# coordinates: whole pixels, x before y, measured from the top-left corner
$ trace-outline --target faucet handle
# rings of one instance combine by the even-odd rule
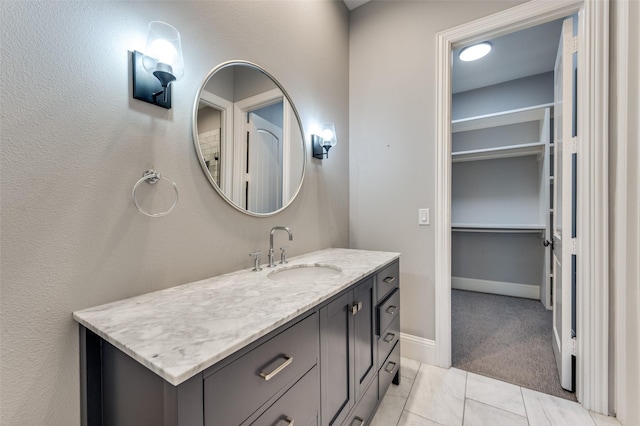
[[[280,247],[281,253],[281,259],[280,264],[285,264],[289,262],[286,259],[286,248],[290,247],[287,245],[285,246]]]
[[[260,256],[262,253],[262,251],[257,251],[249,254],[250,258],[252,255],[254,258],[254,268],[251,270],[256,272],[262,270],[262,269],[260,266]]]

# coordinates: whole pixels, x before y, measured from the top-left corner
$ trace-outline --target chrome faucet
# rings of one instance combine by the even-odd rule
[[[280,226],[276,226],[271,229],[270,234],[270,241],[269,258],[269,262],[268,267],[275,267],[276,265],[274,261],[273,237],[275,231],[278,230],[283,230],[288,232],[289,236],[289,241],[293,241],[293,236],[291,230],[287,227]]]

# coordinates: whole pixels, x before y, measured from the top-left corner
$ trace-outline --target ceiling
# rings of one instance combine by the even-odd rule
[[[530,76],[546,72],[553,71],[562,24],[562,20],[558,20],[489,40],[494,48],[486,57],[474,62],[463,62],[458,59],[458,54],[461,48],[454,50],[453,55],[452,84],[452,93],[458,93]],[[370,0],[342,0],[351,11]]]
[[[489,40],[492,45],[492,50],[485,58],[472,62],[461,62],[457,56],[461,48],[453,50],[452,87],[452,92],[457,93],[546,72],[553,71],[562,25],[562,19]]]

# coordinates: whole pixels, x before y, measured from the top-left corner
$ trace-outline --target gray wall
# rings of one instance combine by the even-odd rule
[[[553,71],[503,83],[458,93],[452,96],[452,119],[454,120],[478,115],[487,114],[553,102]]]
[[[71,317],[72,311],[252,266],[248,252],[268,249],[268,230],[275,225],[289,225],[295,237],[289,248],[291,256],[323,248],[348,246],[348,11],[342,2],[313,1],[127,2],[1,2],[2,67],[1,108],[2,235],[1,270],[1,396],[0,425],[79,425],[79,388],[78,327]],[[306,180],[298,199],[286,211],[274,217],[258,219],[243,215],[224,203],[205,178],[193,149],[191,117],[194,99],[204,77],[217,63],[240,58],[261,64],[285,86],[297,106],[306,131],[324,121],[334,121],[341,139],[327,162],[309,162]],[[173,108],[169,111],[131,98],[129,50],[144,48],[147,25],[150,20],[165,20],[182,32],[186,76],[174,86]],[[177,182],[181,200],[173,212],[164,218],[149,218],[137,212],[131,199],[132,186],[151,166]]]
[[[394,250],[403,253],[401,260],[402,304],[401,328],[403,332],[427,339],[435,339],[434,290],[434,250],[435,234],[433,226],[418,226],[418,208],[434,207],[435,155],[435,130],[436,33],[516,5],[519,1],[468,1],[463,2],[441,1],[371,1],[351,12],[350,19],[350,168],[350,243],[353,248]],[[440,219],[431,215],[432,224]]]
[[[475,279],[541,286],[543,274],[544,253],[539,234],[529,233],[514,234],[502,233],[452,232],[452,277],[470,278]]]
[[[451,210],[451,223],[513,224],[536,224],[541,223],[540,212],[540,203],[545,200],[540,200],[540,168],[536,156],[525,156],[521,157],[452,163]]]

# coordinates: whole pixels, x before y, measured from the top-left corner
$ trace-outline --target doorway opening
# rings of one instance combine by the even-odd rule
[[[561,248],[561,227],[557,224],[563,217],[556,198],[561,200],[563,179],[562,154],[555,148],[569,146],[562,143],[561,125],[572,118],[563,113],[562,89],[563,61],[573,64],[574,51],[565,48],[563,26],[573,27],[575,16],[552,21],[485,41],[493,49],[484,57],[474,61],[463,61],[461,53],[468,50],[468,46],[460,46],[452,51],[452,169],[451,217],[452,307],[452,365],[458,368],[575,401],[572,363],[563,365],[562,344],[554,345],[570,329],[562,330],[562,315],[573,316],[572,303],[564,304],[565,297],[555,297],[562,289],[563,280],[553,274],[562,271],[554,247]],[[574,87],[573,75],[569,75],[565,86]],[[575,115],[575,109],[569,108],[568,115]]]
[[[580,338],[575,341],[576,363],[576,398],[588,409],[606,414],[608,407],[608,258],[607,211],[598,206],[598,201],[605,204],[608,198],[607,165],[608,79],[608,2],[587,0],[562,2],[529,2],[479,20],[439,33],[437,39],[436,178],[436,256],[435,260],[436,314],[436,360],[439,366],[451,367],[451,295],[452,195],[451,86],[451,55],[454,48],[490,39],[569,16],[578,14],[579,38],[577,60],[581,75],[578,84],[578,110],[577,129],[579,136],[579,155],[577,159],[577,197],[576,210],[580,219],[577,225],[577,233],[580,237],[575,243],[582,260],[577,263],[577,274],[580,278],[580,287],[576,301],[576,328],[581,331]]]

